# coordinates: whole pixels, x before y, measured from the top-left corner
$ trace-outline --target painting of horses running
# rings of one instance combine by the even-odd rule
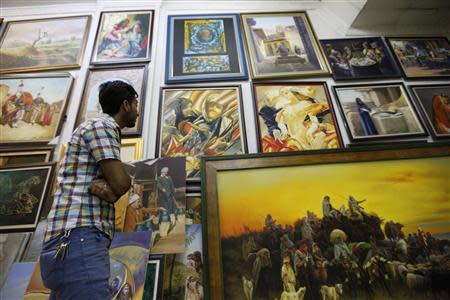
[[[449,299],[450,265],[450,198],[449,189],[450,167],[450,149],[446,147],[419,147],[370,151],[366,149],[351,150],[317,151],[315,155],[304,152],[297,154],[287,153],[278,156],[256,155],[227,158],[204,158],[206,198],[203,202],[207,213],[207,263],[209,286],[208,292],[211,299],[249,300],[276,299],[405,299]]]
[[[0,167],[0,232],[22,231],[25,230],[35,229],[37,225],[42,206],[47,196],[48,191],[51,185],[53,176],[54,164],[45,163],[47,164],[37,164],[27,167]]]

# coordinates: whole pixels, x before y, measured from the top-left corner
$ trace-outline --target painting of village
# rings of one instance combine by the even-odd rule
[[[0,79],[0,144],[7,143],[32,142],[47,142],[54,138],[57,133],[59,125],[63,118],[63,114],[72,80],[71,75],[58,77],[40,77],[8,78],[4,78]]]
[[[221,253],[224,299],[272,299],[390,299],[403,300],[448,299],[450,276],[450,199],[449,195],[450,157],[435,157],[384,161],[295,166],[219,172],[217,179],[218,187],[218,207],[220,223]]]
[[[86,29],[89,23],[89,16],[78,17],[60,18],[28,21],[12,22],[7,23],[6,32],[1,42],[0,59],[2,63],[0,71],[12,70],[21,71],[32,71],[38,69],[52,69],[79,65],[80,60],[83,52],[86,38]]]

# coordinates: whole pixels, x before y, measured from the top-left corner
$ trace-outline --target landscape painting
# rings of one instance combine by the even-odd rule
[[[55,18],[37,20],[13,21],[7,23],[3,37],[0,42],[0,59],[2,63],[0,68],[0,72],[29,72],[39,70],[44,70],[70,68],[75,68],[80,66],[85,48],[90,22],[90,16],[77,16],[73,17]]]

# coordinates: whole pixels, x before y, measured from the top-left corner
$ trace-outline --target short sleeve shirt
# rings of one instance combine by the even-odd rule
[[[113,204],[98,198],[87,190],[94,179],[103,177],[99,164],[100,160],[111,159],[120,160],[120,127],[111,116],[103,114],[99,117],[91,119],[81,124],[73,133],[69,141],[58,173],[56,190],[52,207],[48,217],[47,229],[44,237],[45,242],[61,234],[65,231],[77,227],[94,226],[112,238],[114,230],[115,213]]]

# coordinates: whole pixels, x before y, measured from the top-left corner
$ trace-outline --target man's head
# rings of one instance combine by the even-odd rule
[[[138,95],[134,88],[129,84],[119,80],[105,82],[99,86],[99,101],[103,112],[115,118],[121,128],[126,127],[134,127],[136,123],[136,120],[139,115],[138,106],[138,101],[137,99]]]
[[[166,176],[168,174],[169,168],[167,167],[163,167],[161,170],[161,176]]]

